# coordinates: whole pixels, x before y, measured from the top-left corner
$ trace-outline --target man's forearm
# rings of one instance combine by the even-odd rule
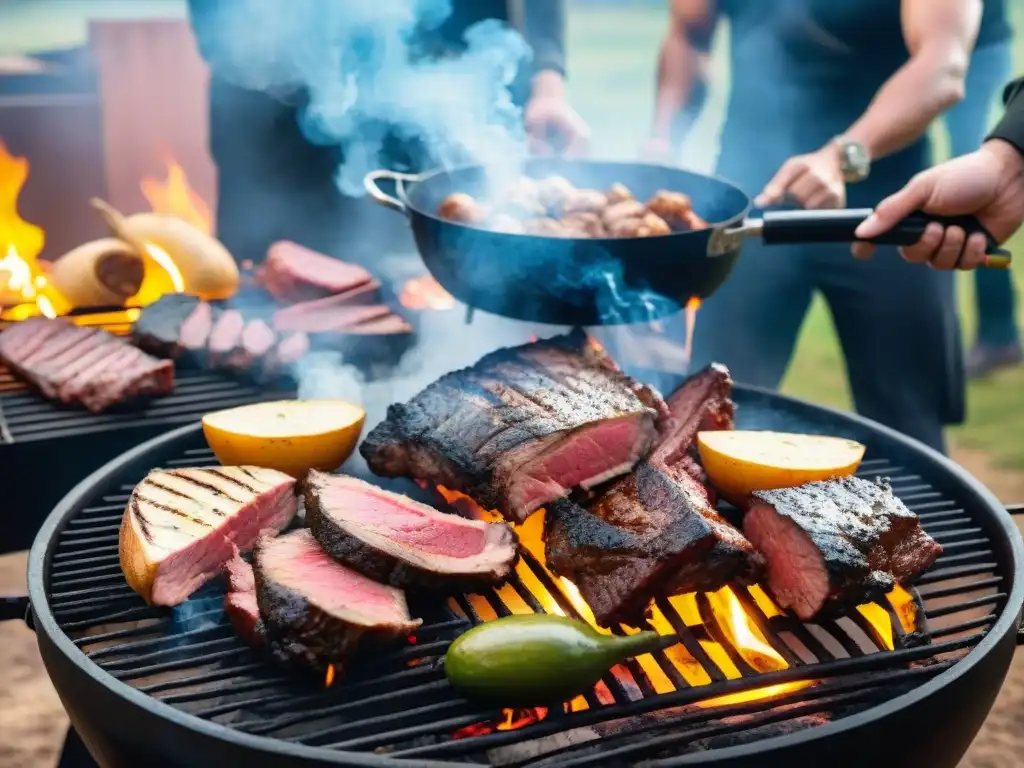
[[[1024,76],[1009,84],[1004,92],[1005,114],[988,138],[993,139],[1000,139],[1013,145],[1020,152],[1024,155]]]
[[[552,71],[562,75],[566,73],[565,50],[565,0],[522,0],[522,24],[524,37],[533,50],[533,67],[535,72]]]
[[[675,30],[667,36],[661,47],[658,64],[655,109],[652,127],[652,137],[656,139],[670,140],[678,114],[686,104],[694,80],[696,55],[685,34]]]
[[[866,111],[846,132],[847,136],[863,144],[874,159],[889,155],[911,144],[924,134],[933,120],[944,111],[962,99],[967,61],[965,56],[949,56],[945,49],[938,47],[933,51],[924,51],[913,57],[890,78],[877,93]]]

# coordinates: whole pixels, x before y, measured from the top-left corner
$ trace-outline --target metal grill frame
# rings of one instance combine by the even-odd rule
[[[909,709],[933,706],[940,698],[947,703],[949,692],[957,689],[965,702],[958,715],[972,723],[968,744],[990,707],[1012,655],[1024,590],[1018,575],[1024,552],[1016,527],[995,498],[963,470],[944,457],[870,421],[745,387],[737,387],[737,400],[742,404],[768,397],[772,404],[784,403],[788,428],[825,433],[846,434],[869,443],[883,441],[885,458],[908,467],[945,493],[954,495],[966,511],[987,509],[991,514],[970,511],[971,517],[987,531],[994,547],[1004,551],[993,553],[1014,581],[985,637],[962,659],[918,687],[887,702],[830,723],[783,736],[769,737],[754,743],[656,762],[665,766],[726,763],[731,760],[753,758],[764,766],[776,764],[766,757],[783,749],[791,766],[793,748],[820,749],[820,744],[836,744],[882,723],[898,724]],[[403,760],[366,753],[340,752],[249,734],[190,715],[116,680],[86,657],[62,631],[51,613],[47,596],[52,551],[60,531],[77,511],[105,493],[116,493],[123,481],[125,467],[147,460],[160,462],[156,455],[197,428],[183,428],[132,451],[83,481],[51,515],[40,534],[30,556],[29,582],[32,605],[45,607],[34,618],[44,659],[53,677],[71,672],[100,684],[104,696],[128,700],[138,711],[167,721],[183,732],[214,738],[220,743],[280,757],[305,758],[317,764],[433,766],[466,765],[432,760]],[[758,685],[802,677],[795,673],[774,678],[756,677]],[[809,424],[794,428],[793,413],[804,413]],[[979,693],[977,677],[983,675],[992,683]],[[770,429],[779,426],[767,423],[747,426]],[[931,463],[927,474],[921,466]],[[847,764],[838,756],[835,764]]]

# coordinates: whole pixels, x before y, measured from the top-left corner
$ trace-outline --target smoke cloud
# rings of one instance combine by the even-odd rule
[[[519,109],[513,103],[507,89],[531,50],[518,32],[495,19],[476,24],[465,33],[466,50],[461,56],[436,59],[420,49],[418,41],[436,31],[452,12],[450,0],[239,0],[218,4],[211,26],[217,36],[206,42],[222,76],[240,86],[288,98],[302,92],[309,98],[299,116],[302,130],[311,143],[344,146],[344,160],[337,170],[337,185],[347,195],[362,195],[364,173],[385,164],[383,155],[388,138],[416,142],[426,150],[432,164],[444,167],[477,162],[514,175],[527,153]]]

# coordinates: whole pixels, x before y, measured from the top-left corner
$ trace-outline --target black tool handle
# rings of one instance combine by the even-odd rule
[[[857,227],[872,213],[872,209],[856,209],[773,211],[763,213],[763,239],[766,244],[851,243],[860,240],[854,234]],[[987,266],[1002,267],[1008,266],[1011,256],[1008,250],[1000,248],[991,235],[974,216],[938,216],[921,212],[915,212],[877,238],[871,238],[870,242],[889,245],[912,245],[918,241],[929,223],[934,222],[947,226],[961,226],[968,235],[979,232],[985,235],[988,243],[986,253],[991,257]]]
[[[15,620],[27,620],[30,603],[28,596],[4,596],[0,595],[0,621]]]

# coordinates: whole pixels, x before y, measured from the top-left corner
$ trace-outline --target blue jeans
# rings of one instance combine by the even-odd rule
[[[978,148],[990,129],[990,116],[993,104],[999,97],[1005,84],[1011,78],[1013,62],[1012,40],[977,48],[972,57],[966,81],[965,99],[945,114],[946,127],[950,137],[952,154],[957,156],[971,152]],[[1020,342],[1016,319],[1016,295],[1011,273],[1007,270],[991,270],[979,269],[974,272],[978,321],[977,343],[987,346],[1001,346]]]

